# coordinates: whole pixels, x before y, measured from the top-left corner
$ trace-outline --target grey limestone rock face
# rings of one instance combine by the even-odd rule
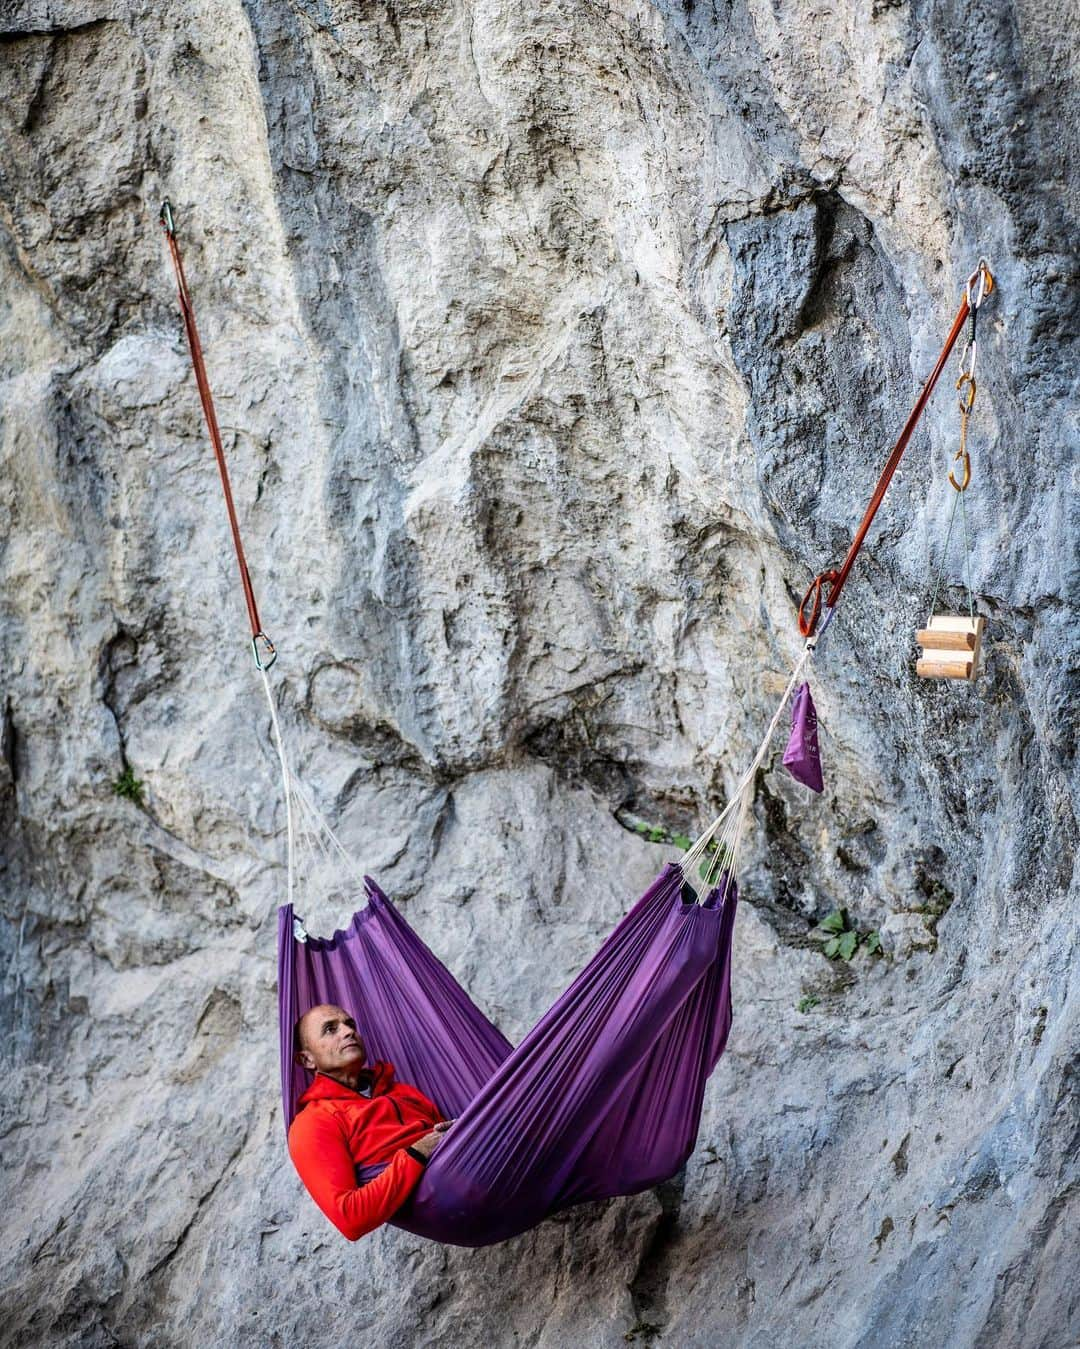
[[[1063,1349],[1080,1341],[1080,1015],[1077,856],[1078,136],[1076,25],[1044,0],[862,0],[829,9],[803,1],[214,0],[12,0],[0,6],[0,945],[6,1089],[0,1102],[4,1343],[64,1345],[366,1345],[984,1347]],[[923,419],[814,663],[827,791],[813,800],[782,771],[779,740],[757,781],[736,939],[734,1032],[710,1085],[697,1149],[682,1175],[653,1193],[571,1212],[498,1249],[439,1249],[390,1228],[349,1247],[314,1209],[285,1156],[277,1084],[275,909],[284,900],[284,814],[263,689],[251,666],[231,544],[155,216],[163,195],[173,200],[264,623],[282,651],[272,680],[293,765],[352,853],[512,1039],[523,1034],[672,852],[633,833],[635,819],[691,834],[716,813],[752,755],[800,646],[793,610],[812,574],[839,561],[980,254],[998,282],[982,314],[969,507],[971,585],[987,626],[985,674],[975,688],[917,680],[914,645],[945,535],[958,418],[948,376]],[[332,932],[359,900],[348,872],[303,868],[297,904],[312,932]],[[828,962],[813,929],[839,907],[859,932],[881,931],[886,955]],[[966,604],[959,552],[952,553],[944,602]],[[144,784],[141,804],[112,791],[125,769]]]

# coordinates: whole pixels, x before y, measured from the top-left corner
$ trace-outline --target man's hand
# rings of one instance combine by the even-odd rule
[[[410,1145],[412,1149],[418,1152],[426,1158],[430,1157],[443,1138],[444,1134],[450,1129],[453,1121],[445,1121],[436,1125],[433,1130]]]

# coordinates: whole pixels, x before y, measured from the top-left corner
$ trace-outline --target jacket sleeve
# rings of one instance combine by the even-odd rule
[[[352,1242],[387,1222],[404,1203],[418,1183],[425,1165],[403,1149],[395,1152],[386,1169],[370,1182],[357,1187],[353,1161],[337,1121],[308,1108],[297,1117],[289,1133],[289,1151],[298,1172],[311,1197],[329,1220]]]

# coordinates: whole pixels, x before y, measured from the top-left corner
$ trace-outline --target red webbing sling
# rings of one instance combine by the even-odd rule
[[[276,658],[275,647],[261,627],[255,596],[244,552],[219,428],[195,320],[193,306],[177,241],[171,205],[167,199],[162,203],[160,217],[175,271],[181,310],[194,373],[208,431],[219,469],[240,574],[240,578],[252,633],[252,647],[257,667],[268,670]]]
[[[798,614],[800,632],[807,638],[813,636],[820,613],[823,587],[828,584],[830,589],[825,602],[830,610],[834,609],[857,556],[866,538],[873,520],[919,420],[933,392],[966,321],[970,316],[973,321],[979,305],[993,290],[993,278],[985,262],[981,261],[966,283],[963,299],[932,373],[926,381],[882,471],[862,521],[840,568],[823,572],[814,578],[800,603]],[[972,287],[978,281],[980,286],[978,296],[972,305]]]

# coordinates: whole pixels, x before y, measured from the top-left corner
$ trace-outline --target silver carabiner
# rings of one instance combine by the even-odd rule
[[[270,670],[277,658],[277,652],[274,644],[264,632],[260,631],[250,640],[256,668],[261,671]],[[262,643],[262,651],[260,651],[260,643]]]
[[[994,279],[985,258],[980,258],[977,268],[968,278],[965,287],[965,298],[969,308],[973,311],[977,310],[994,289]],[[978,292],[972,299],[972,287],[978,280]]]
[[[975,384],[975,372],[977,353],[977,343],[974,339],[970,339],[965,346],[959,362],[959,376],[957,382],[958,389],[965,384],[969,384],[973,389]],[[970,410],[965,409],[961,401],[961,411]]]

